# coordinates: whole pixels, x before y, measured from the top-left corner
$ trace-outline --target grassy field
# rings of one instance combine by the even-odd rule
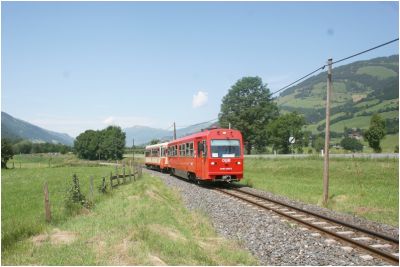
[[[379,160],[359,159],[330,159],[330,190],[328,208],[339,211],[357,215],[372,220],[398,226],[399,208],[399,173],[398,160],[390,159]],[[245,159],[245,178],[241,183],[250,184],[254,187],[308,203],[322,205],[322,192],[323,160],[318,158],[309,159]]]
[[[217,236],[206,216],[196,212],[189,212],[183,205],[178,193],[169,189],[158,179],[145,174],[137,181],[119,187],[111,193],[104,195],[96,192],[95,197],[96,204],[92,210],[83,209],[78,215],[70,216],[65,214],[63,202],[65,179],[76,172],[80,178],[81,187],[86,196],[89,189],[88,178],[91,174],[97,177],[108,174],[113,168],[105,167],[65,167],[61,166],[49,168],[39,167],[46,158],[39,159],[34,156],[35,160],[25,158],[26,162],[39,161],[32,168],[7,170],[2,172],[2,264],[7,265],[209,265],[254,265],[258,262],[236,242],[229,241]],[[54,221],[50,224],[44,223],[42,186],[44,181],[49,181],[50,197]],[[94,185],[100,184],[97,178]]]
[[[110,167],[90,166],[83,164],[80,166],[69,166],[72,159],[76,165],[78,161],[71,156],[60,156],[56,159],[47,155],[24,155],[15,157],[15,169],[2,170],[1,184],[2,188],[2,201],[1,205],[2,213],[2,248],[5,248],[16,241],[42,231],[46,226],[44,220],[43,197],[43,185],[46,180],[48,183],[52,211],[53,223],[55,225],[64,221],[68,218],[67,213],[64,208],[64,197],[68,182],[70,182],[73,174],[77,174],[80,180],[81,187],[85,195],[88,195],[89,189],[89,176],[94,175],[94,186],[100,185],[102,176],[107,176],[114,169]],[[94,195],[94,201],[100,201],[104,197],[95,190]],[[50,158],[52,158],[52,166],[50,169],[48,163]],[[21,169],[19,169],[19,162],[22,162]],[[66,163],[67,166],[61,166]]]

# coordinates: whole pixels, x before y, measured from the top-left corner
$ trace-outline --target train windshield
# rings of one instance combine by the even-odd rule
[[[216,158],[223,157],[221,158],[234,157],[240,157],[240,144],[239,140],[211,140],[211,156],[212,158]]]

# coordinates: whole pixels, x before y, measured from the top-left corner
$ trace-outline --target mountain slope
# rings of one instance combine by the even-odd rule
[[[34,125],[19,119],[13,117],[5,112],[1,112],[1,129],[2,137],[4,137],[12,139],[16,139],[20,138],[29,140],[33,142],[40,142],[59,143],[67,145],[73,145],[74,139],[68,135],[63,133],[59,133],[47,130]]]
[[[396,124],[398,120],[399,96],[399,55],[387,56],[364,61],[360,61],[338,67],[333,69],[333,88],[331,106],[331,119],[332,131],[343,132],[345,128],[357,128],[366,129],[369,125],[369,118],[375,113],[379,113],[392,124]],[[277,98],[277,102],[282,112],[288,112],[297,111],[304,115],[310,125],[307,128],[315,133],[324,130],[326,89],[327,72],[323,72],[308,79],[286,90]]]

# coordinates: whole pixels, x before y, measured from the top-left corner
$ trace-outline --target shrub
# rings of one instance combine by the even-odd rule
[[[66,191],[65,203],[65,208],[68,214],[75,214],[83,207],[87,208],[89,209],[93,207],[93,203],[85,198],[84,194],[81,191],[80,186],[79,179],[75,173],[72,178],[72,182],[68,187]]]

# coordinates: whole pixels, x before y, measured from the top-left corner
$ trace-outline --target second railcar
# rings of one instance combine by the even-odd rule
[[[163,143],[146,146],[145,151],[145,165],[149,168],[155,169],[163,171],[168,171],[169,168],[167,154],[167,147],[168,143],[167,142]]]

